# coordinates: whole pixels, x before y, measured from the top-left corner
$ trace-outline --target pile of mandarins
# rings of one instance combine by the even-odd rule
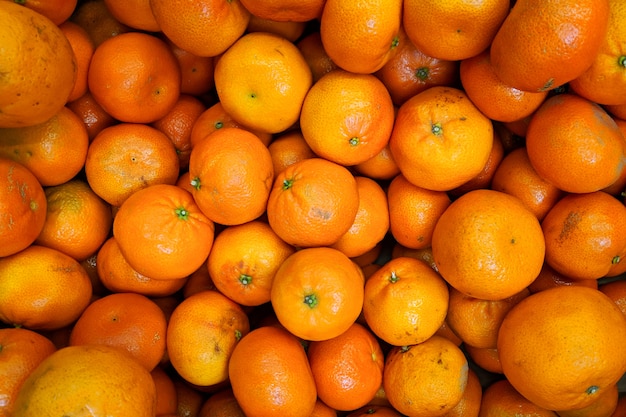
[[[138,417],[354,417],[372,415],[383,417],[625,417],[626,409],[626,2],[619,0],[53,0],[0,0],[0,417],[93,416]]]

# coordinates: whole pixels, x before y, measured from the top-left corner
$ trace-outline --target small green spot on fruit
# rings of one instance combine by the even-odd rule
[[[391,49],[392,49],[396,48],[399,44],[400,43],[400,39],[399,36],[395,36],[392,41]]]
[[[428,67],[419,67],[415,72],[416,77],[420,80],[422,81],[426,81],[429,77],[429,72],[430,72]]]
[[[392,271],[389,277],[390,284],[391,283],[396,283],[399,279],[395,271]]]
[[[242,331],[236,330],[235,331],[235,337],[238,342],[242,337],[243,336],[241,332]]]
[[[592,395],[599,391],[599,387],[594,385],[595,386],[589,386],[591,387],[587,388],[586,392],[588,395]]]
[[[189,218],[189,213],[187,209],[183,207],[179,207],[175,209],[175,212],[179,219],[184,220],[188,220]]]
[[[349,140],[349,144],[352,146],[355,146],[359,144],[360,142],[359,138],[357,137],[353,137]]]
[[[403,353],[408,352],[411,348],[411,346],[409,345],[405,345],[400,348],[400,352]]]
[[[220,129],[224,126],[223,122],[219,121],[214,124],[215,129]]]
[[[626,55],[623,55],[618,58],[618,65],[621,67],[625,67],[626,69]]]
[[[242,274],[239,277],[239,282],[244,285],[248,285],[252,282],[252,278],[250,275]]]
[[[539,89],[538,91],[541,92],[550,90],[553,86],[555,81],[554,78],[550,78],[544,85],[544,86]]]
[[[37,211],[37,210],[39,206],[38,204],[35,200],[31,200],[29,206],[29,208],[33,211]]]
[[[431,124],[431,131],[434,135],[439,136],[440,136],[443,134],[443,130],[441,124],[439,123],[435,123]]]
[[[283,181],[282,190],[287,190],[291,188],[293,184],[293,180],[291,179],[284,179]]]
[[[194,177],[190,182],[190,184],[194,189],[199,190],[200,190],[201,186],[201,183],[199,178],[198,177]]]
[[[319,301],[316,295],[314,294],[309,294],[305,296],[303,302],[307,305],[311,308],[312,308],[316,307]]]
[[[611,263],[612,264],[614,265],[619,263],[621,260],[620,256],[618,255],[616,255],[616,256],[612,258]]]

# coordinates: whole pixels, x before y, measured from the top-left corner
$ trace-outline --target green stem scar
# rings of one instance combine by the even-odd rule
[[[187,209],[183,207],[179,207],[175,209],[175,212],[179,219],[184,220],[188,220],[189,218],[189,213]]]
[[[353,137],[349,140],[349,144],[352,146],[355,146],[359,144],[360,142],[359,138],[357,137]]]
[[[238,342],[242,337],[243,336],[241,331],[239,330],[235,330],[235,338]]]
[[[244,285],[248,285],[252,282],[252,278],[250,275],[242,274],[239,277],[239,282]]]
[[[283,182],[282,186],[282,190],[287,190],[291,188],[293,184],[293,179],[284,179]]]
[[[399,279],[395,271],[392,271],[389,277],[389,281],[392,283],[396,283]]]
[[[599,391],[599,387],[594,385],[595,386],[589,386],[591,387],[587,388],[586,392],[588,395],[592,395]]]
[[[439,123],[435,123],[431,124],[431,131],[434,135],[439,136],[440,136],[443,134],[443,130],[441,124]]]
[[[619,263],[621,260],[620,256],[618,255],[616,255],[616,256],[612,258],[611,263],[612,264],[614,265]]]
[[[429,75],[429,69],[426,67],[419,67],[415,72],[416,77],[422,81],[426,81],[428,79]]]
[[[197,176],[190,181],[190,184],[194,189],[199,190],[201,186],[201,183],[199,178]]]
[[[395,36],[392,41],[391,49],[392,47],[392,49],[396,48],[399,44],[400,43],[400,39],[399,36]]]
[[[314,294],[309,294],[305,296],[303,302],[311,308],[313,308],[317,305],[319,301],[316,295]]]
[[[618,65],[621,67],[626,67],[626,55],[623,55],[618,58]]]

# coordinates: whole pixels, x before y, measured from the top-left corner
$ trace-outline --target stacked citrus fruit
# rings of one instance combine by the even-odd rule
[[[626,6],[622,0],[367,0],[51,0],[0,1],[0,417],[79,415],[126,417],[313,416],[505,417],[509,416],[626,417]]]

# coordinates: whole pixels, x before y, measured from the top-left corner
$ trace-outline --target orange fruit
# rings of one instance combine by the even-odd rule
[[[480,380],[475,371],[470,368],[468,371],[468,377],[467,384],[462,397],[458,404],[442,416],[444,417],[477,417],[480,409],[482,397],[482,391],[483,391]]]
[[[500,328],[497,347],[505,376],[522,395],[537,405],[552,410],[573,410],[588,406],[619,380],[626,370],[626,357],[621,355],[626,338],[626,319],[617,306],[605,295],[598,290],[579,286],[562,286],[532,294],[521,301],[509,311]]]
[[[201,100],[194,96],[186,94],[181,94],[175,104],[166,115],[150,124],[161,132],[165,133],[174,145],[179,161],[179,167],[183,169],[188,167],[191,150],[191,133],[194,125],[199,116],[207,109]]]
[[[166,331],[167,325],[165,316],[160,307],[146,296],[134,293],[114,293],[95,300],[85,309],[72,328],[69,342],[71,346],[84,345],[107,345],[125,350],[139,363],[149,371],[153,370],[159,363],[165,353],[166,343]]]
[[[85,94],[73,101],[68,103],[67,107],[75,113],[82,121],[86,128],[89,140],[90,142],[103,129],[116,123],[116,120],[104,110],[100,104],[96,102],[91,93],[88,90]]]
[[[183,379],[178,374],[174,374],[173,377],[174,383],[177,393],[177,413],[179,417],[197,417],[205,399],[204,394]]]
[[[82,27],[71,21],[64,21],[59,27],[68,40],[75,56],[77,68],[75,84],[68,98],[68,102],[74,101],[86,93],[88,89],[87,83],[88,71],[91,60],[95,47],[87,31]]]
[[[74,179],[62,184],[46,188],[47,209],[46,220],[41,232],[35,241],[36,244],[53,248],[65,253],[77,260],[81,261],[96,253],[109,235],[112,223],[112,214],[111,207],[93,192],[85,180]]]
[[[502,374],[503,372],[497,348],[479,348],[464,344],[463,349],[467,354],[469,359],[480,368],[488,372],[496,374]]]
[[[419,260],[424,262],[435,271],[438,272],[438,270],[432,255],[432,247],[429,246],[421,249],[412,249],[405,247],[398,243],[396,241],[391,249],[391,258],[404,257],[411,257]]]
[[[247,33],[258,32],[266,32],[276,34],[292,42],[296,42],[303,34],[307,26],[307,22],[285,21],[281,21],[269,18],[262,18],[256,15],[252,14],[248,23],[246,31]]]
[[[275,417],[289,415],[295,417],[308,417],[313,412],[317,398],[316,386],[305,351],[298,338],[281,328],[272,326],[264,326],[253,330],[240,340],[233,351],[228,365],[229,379],[236,399],[247,417]]]
[[[349,72],[366,74],[373,73],[379,69],[390,59],[399,43],[399,34],[402,18],[402,0],[374,1],[364,3],[357,1],[333,0],[326,0],[320,21],[320,34],[322,43],[328,55],[337,66]]]
[[[623,203],[614,197],[601,191],[591,193],[567,195],[557,202],[548,213],[542,222],[542,226],[546,244],[546,262],[558,272],[572,278],[583,279],[597,279],[607,275],[612,266],[622,261],[621,255],[626,247],[626,208]]]
[[[449,299],[448,288],[444,280],[424,262],[411,257],[398,257],[388,261],[368,278],[365,284],[364,293],[363,312],[365,320],[370,329],[381,339],[394,346],[401,346],[421,343],[433,336],[442,325],[446,317]]]
[[[313,341],[326,340],[337,336],[344,332],[355,322],[361,311],[363,303],[363,292],[364,278],[360,268],[349,258],[338,250],[326,247],[304,248],[289,256],[280,266],[275,275],[271,290],[271,304],[279,321],[287,330],[301,339]]]
[[[127,32],[108,39],[97,46],[93,54],[88,75],[88,87],[93,96],[103,109],[117,120],[133,123],[150,123],[166,115],[175,104],[180,93],[181,75],[178,63],[171,50],[163,40],[150,34],[139,32]]]
[[[149,2],[154,16],[164,35],[181,48],[197,56],[216,56],[221,54],[229,48],[244,33],[251,15],[239,0],[225,2],[214,0],[207,0],[197,1],[190,4],[186,1],[150,0]]]
[[[609,186],[619,179],[626,163],[625,151],[623,134],[611,116],[597,104],[574,94],[559,94],[548,99],[534,114],[529,124],[526,139],[526,145],[530,161],[539,175],[563,191],[574,193],[584,193],[596,191]],[[574,124],[570,122],[575,118],[578,122]]]
[[[176,414],[177,408],[177,395],[175,386],[173,380],[164,369],[162,366],[157,366],[151,371],[151,375],[155,384],[156,392],[156,415],[171,414]]]
[[[355,178],[346,167],[322,158],[309,158],[291,165],[275,176],[274,183],[267,202],[267,213],[269,224],[279,237],[291,245],[298,247],[327,246],[337,242],[351,227],[358,211],[359,203],[358,188]]]
[[[571,410],[557,411],[558,417],[610,417],[617,408],[618,404],[619,394],[618,385],[615,384],[598,397],[594,402],[587,406],[576,410]]]
[[[35,11],[51,20],[54,24],[58,26],[64,23],[73,13],[77,5],[77,0],[57,0],[53,1],[31,0],[20,0],[14,2]]]
[[[390,148],[395,161],[407,180],[417,186],[436,191],[448,191],[470,180],[481,172],[489,157],[494,139],[492,122],[475,107],[463,91],[452,87],[435,86],[415,95],[404,103],[398,110],[394,127],[389,142]]]
[[[567,276],[557,272],[546,262],[545,262],[537,278],[527,287],[531,293],[538,292],[553,287],[565,285],[567,286],[572,285],[579,285],[589,287],[594,289],[598,289],[598,280],[590,279],[578,279]]]
[[[248,318],[240,306],[222,294],[216,291],[202,291],[186,298],[178,304],[171,315],[167,329],[167,349],[170,362],[176,371],[188,382],[201,386],[215,385],[228,379],[228,367],[231,356],[237,345],[250,330]]]
[[[207,94],[214,86],[214,57],[199,56],[181,48],[174,44],[170,39],[166,38],[165,41],[172,51],[179,64],[181,72],[181,85],[180,90],[181,94],[186,94],[193,95],[198,97]]]
[[[310,417],[338,417],[337,411],[331,408],[318,398],[315,404],[313,411],[310,415]]]
[[[437,221],[443,212],[447,209],[451,202],[450,198],[446,192],[429,190],[417,186],[409,182],[404,175],[399,174],[388,184],[387,195],[389,206],[390,230],[396,242],[409,249],[419,249],[430,247],[434,228]]]
[[[238,403],[231,388],[225,388],[215,393],[211,394],[203,403],[198,413],[198,417],[246,417]]]
[[[476,348],[496,348],[499,328],[505,316],[512,307],[531,293],[526,287],[518,293],[501,300],[484,300],[468,296],[453,288],[450,288],[449,304],[446,321],[454,333],[460,337],[466,345],[470,345]]]
[[[11,1],[1,1],[0,6],[0,20],[4,23],[0,32],[0,42],[3,46],[3,53],[0,62],[3,74],[3,81],[0,87],[0,127],[21,127],[43,123],[57,113],[64,107],[76,81],[77,63],[70,42],[56,24],[40,13]]]
[[[468,192],[454,201],[440,217],[433,231],[432,246],[432,253],[439,272],[450,285],[466,295],[486,300],[498,300],[510,297],[527,287],[538,275],[544,262],[545,250],[544,238],[540,223],[532,212],[517,198],[498,191],[482,189]]]
[[[218,291],[208,271],[208,266],[205,262],[202,266],[195,271],[187,278],[185,279],[185,283],[183,288],[182,293],[183,298],[187,298],[192,295],[199,292],[206,290],[213,290]]]
[[[327,74],[315,83],[307,93],[303,103],[299,122],[302,134],[313,151],[319,156],[345,166],[355,165],[364,162],[378,154],[387,144],[393,127],[395,112],[391,98],[383,83],[372,74],[357,74],[339,69]]]
[[[160,27],[153,15],[149,0],[135,0],[131,1],[117,0],[103,0],[113,17],[123,24],[140,31],[156,32],[160,31]]]
[[[34,175],[25,167],[19,163],[9,159],[0,158],[0,177],[3,185],[0,189],[0,257],[5,257],[17,253],[31,245],[40,233],[44,226],[46,220],[47,200],[42,186]]]
[[[618,105],[607,105],[603,106],[609,113],[618,118],[622,119],[626,119],[626,104],[622,104]]]
[[[352,167],[356,173],[369,177],[376,180],[390,180],[401,173],[396,163],[390,150],[389,143],[377,154],[373,157],[363,162]]]
[[[626,163],[622,168],[621,173],[619,177],[614,183],[607,187],[601,190],[613,195],[618,196],[626,190]],[[618,118],[614,118],[615,121],[622,134],[626,145],[626,120]]]
[[[479,417],[516,417],[520,415],[524,415],[536,417],[558,417],[555,412],[536,405],[523,396],[512,386],[508,380],[505,379],[494,382],[486,387],[483,394]]]
[[[468,381],[468,363],[462,351],[452,342],[445,338],[438,336],[433,336],[421,343],[407,346],[395,346],[387,354],[383,379],[383,385],[389,401],[396,410],[403,414],[418,417],[425,416],[440,416],[453,409],[462,400]],[[421,380],[425,383],[416,383]]]
[[[618,403],[616,408],[614,412],[610,417],[618,417],[626,412],[626,396],[620,395],[618,399]]]
[[[156,404],[156,388],[150,373],[131,356],[121,349],[109,346],[84,345],[61,348],[47,357],[29,376],[24,383],[16,399],[14,416],[21,417],[32,415],[67,415],[84,410],[88,412],[103,415],[132,415],[138,417],[153,416]]]
[[[460,77],[464,91],[481,112],[492,120],[504,122],[511,122],[519,120],[532,114],[543,102],[547,96],[547,91],[533,92],[520,90],[503,83],[495,73],[490,57],[490,51],[487,49],[477,55],[463,60],[460,64]]]
[[[31,245],[16,254],[0,258],[0,321],[15,326],[38,330],[53,330],[62,328],[74,322],[91,301],[92,291],[91,281],[84,268],[79,262],[57,250],[36,245]]]
[[[516,2],[500,26],[491,44],[491,60],[495,73],[504,83],[520,90],[537,92],[550,90],[560,86],[578,77],[591,66],[605,37],[609,14],[609,0],[561,1],[523,0]]]
[[[174,279],[186,277],[197,269],[206,261],[213,242],[214,232],[214,224],[200,210],[190,193],[174,185],[158,184],[137,191],[126,200],[116,213],[113,224],[113,234],[125,259],[138,272],[154,279]]]
[[[607,282],[599,285],[598,289],[607,296],[615,303],[626,317],[626,280],[619,279],[613,281]]]
[[[319,80],[322,76],[331,71],[338,68],[337,66],[328,55],[322,42],[319,30],[316,30],[303,36],[296,44],[310,68],[312,73],[313,82]]]
[[[196,120],[192,129],[190,138],[192,147],[193,147],[211,133],[217,130],[228,127],[235,127],[250,131],[259,137],[264,144],[268,145],[272,139],[272,134],[248,128],[235,121],[230,114],[226,112],[220,101],[214,104],[209,106]]]
[[[103,129],[94,139],[89,146],[84,167],[87,181],[95,193],[111,205],[118,207],[133,193],[148,186],[156,184],[173,184],[177,181],[179,173],[179,161],[175,146],[166,134],[148,125],[131,123],[121,123]]]
[[[626,21],[624,17],[626,8],[622,1],[608,0],[609,16],[608,25],[597,54],[590,67],[577,77],[569,82],[569,88],[574,92],[596,103],[606,105],[617,105],[626,104],[626,99],[617,92],[626,89],[626,78],[623,71],[626,66],[626,45],[623,41],[626,31]]]
[[[248,0],[241,0],[244,7],[254,15],[266,19],[272,19],[277,21],[294,22],[306,22],[320,17],[325,3],[325,0],[308,0],[304,1],[292,0],[264,0],[260,1]]]
[[[244,35],[221,55],[215,66],[214,77],[216,91],[225,111],[232,116],[234,120],[252,129],[270,133],[282,132],[298,121],[303,101],[312,83],[312,73],[300,51],[294,44],[281,36],[265,32],[256,32]]]
[[[494,136],[493,145],[487,161],[480,172],[473,178],[461,185],[449,191],[448,194],[453,198],[457,198],[461,195],[469,191],[482,188],[491,188],[494,175],[504,156],[505,151],[503,142],[500,133],[496,130],[494,130]]]
[[[359,195],[359,207],[354,221],[349,230],[334,243],[330,246],[339,250],[352,259],[365,254],[376,247],[383,239],[386,235],[389,229],[389,210],[387,202],[387,196],[384,190],[375,180],[362,176],[355,176]]]
[[[80,118],[67,107],[62,107],[57,113],[44,122],[25,127],[9,128],[0,128],[0,156],[13,159],[29,169],[43,186],[59,185],[75,177],[81,170],[85,163],[89,142],[86,129]]]
[[[222,293],[239,304],[246,306],[257,306],[270,301],[270,293],[274,276],[283,261],[290,255],[295,252],[294,248],[280,239],[267,223],[257,220],[243,224],[227,227],[217,235],[207,261],[208,271],[216,288]]]
[[[233,225],[242,224],[255,219],[265,212],[274,176],[273,167],[269,151],[257,136],[249,131],[238,128],[222,128],[210,134],[193,147],[190,155],[189,172],[193,189],[192,196],[204,214],[214,222],[224,225]]]
[[[110,11],[104,0],[91,0],[87,1],[80,1],[70,19],[86,30],[96,47],[101,44],[104,40],[132,30],[131,28],[117,20]]]
[[[364,326],[354,322],[345,332],[331,339],[309,343],[307,351],[309,362],[317,388],[318,397],[325,404],[336,410],[343,411],[350,411],[368,404],[374,397],[382,383],[384,360],[384,355],[376,336]]]
[[[516,197],[520,199],[526,206],[541,221],[559,199],[563,197],[565,193],[554,185],[546,180],[537,173],[530,161],[526,147],[522,147],[510,151],[502,160],[496,169],[491,184],[491,189],[498,191],[503,192]]]
[[[346,417],[366,417],[372,415],[375,417],[401,417],[402,415],[390,406],[382,405],[367,405],[349,413]]]
[[[272,160],[275,176],[282,172],[288,166],[303,159],[311,158],[316,156],[304,138],[300,130],[292,130],[282,134],[275,138],[268,144],[268,149]]]
[[[0,333],[0,382],[0,397],[2,401],[0,405],[0,414],[4,416],[12,415],[15,399],[23,383],[30,374],[42,361],[57,349],[50,339],[34,331],[22,328],[1,328]]]
[[[399,107],[412,96],[433,86],[450,86],[458,82],[459,62],[431,57],[416,46],[408,37],[402,24],[399,33],[399,42],[393,54],[389,59],[379,70],[374,73],[383,83],[387,88],[394,104]]]
[[[161,280],[148,277],[139,273],[130,266],[122,254],[115,237],[111,236],[105,241],[97,252],[96,263],[96,270],[101,283],[108,291],[116,293],[123,293],[130,292],[152,297],[161,297],[171,295],[182,289],[187,281],[186,277],[181,279]]]
[[[441,59],[456,61],[463,60],[477,55],[488,48],[509,11],[510,3],[505,0],[494,0],[478,2],[460,1],[448,1],[442,2],[434,0],[424,1],[409,0],[404,2],[403,24],[411,41],[421,50],[428,55]]]

